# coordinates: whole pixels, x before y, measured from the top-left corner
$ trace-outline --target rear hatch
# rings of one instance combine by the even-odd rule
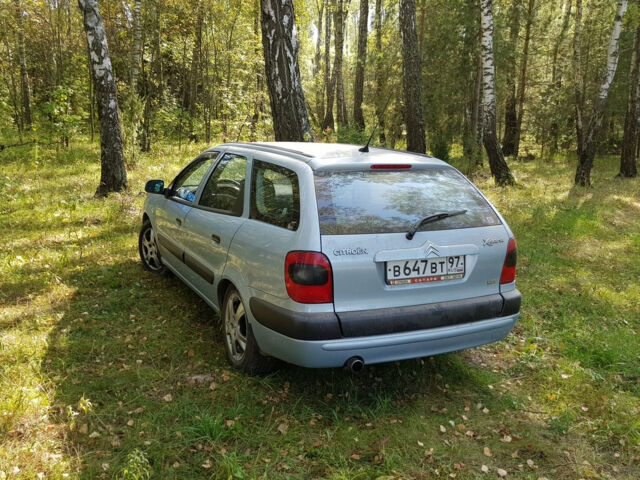
[[[478,191],[465,177],[452,167],[443,165],[405,165],[398,169],[375,169],[367,164],[366,169],[343,171],[315,171],[315,181],[321,237],[322,252],[330,259],[333,273],[335,311],[342,320],[345,336],[348,329],[340,313],[436,304],[494,295],[496,316],[502,307],[499,282],[509,237],[507,230],[494,210]],[[427,217],[441,213],[458,213],[453,216],[423,224],[411,239],[406,238],[411,225]]]

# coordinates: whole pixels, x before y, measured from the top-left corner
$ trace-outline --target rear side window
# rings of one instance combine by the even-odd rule
[[[296,230],[299,223],[299,188],[297,174],[289,169],[265,162],[254,160],[253,167],[251,198],[251,209],[250,218],[291,230]]]
[[[458,171],[447,168],[425,170],[381,171],[351,171],[315,172],[315,184],[321,233],[326,235],[406,232],[412,224],[430,215],[445,212],[468,210],[465,214],[448,218],[422,226],[418,231],[455,229],[488,226],[500,224],[500,220],[484,198],[478,192]]]

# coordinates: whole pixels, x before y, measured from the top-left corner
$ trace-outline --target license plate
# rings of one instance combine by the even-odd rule
[[[392,285],[434,282],[459,279],[463,278],[465,273],[465,255],[440,257],[424,259],[393,261],[386,262],[386,278],[387,284]]]

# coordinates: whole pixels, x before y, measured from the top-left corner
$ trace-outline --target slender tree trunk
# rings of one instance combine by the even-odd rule
[[[258,122],[263,109],[262,94],[264,86],[263,81],[263,73],[258,63],[256,63],[256,81],[255,85],[256,89],[256,99],[254,103],[254,109],[250,125],[249,141],[256,141],[256,134]],[[256,57],[258,56],[260,29],[260,0],[254,0],[254,19],[253,32],[256,51]],[[211,131],[210,113],[211,107],[211,92],[207,89],[208,92],[206,96],[207,100],[207,110],[206,129],[207,143],[210,143]],[[206,67],[206,85],[212,85],[209,76],[209,59],[207,58],[205,63]]]
[[[535,0],[529,0],[528,2],[527,19],[525,29],[525,34],[522,59],[520,69],[520,76],[518,85],[517,100],[518,104],[517,115],[517,122],[515,134],[513,155],[518,158],[522,129],[522,123],[524,111],[524,107],[526,87],[526,77],[528,61],[529,49],[534,12]]]
[[[598,95],[594,103],[593,112],[586,130],[583,134],[581,145],[579,141],[578,162],[575,178],[575,185],[591,186],[590,176],[602,128],[602,124],[609,93],[617,68],[619,53],[619,42],[622,26],[622,21],[628,5],[627,0],[619,0],[607,53],[607,64],[599,90]],[[579,24],[576,18],[576,29]],[[581,13],[582,6],[580,5],[579,9]]]
[[[479,62],[478,41],[478,27],[476,19],[477,6],[475,0],[467,0],[465,5],[466,13],[470,18],[474,18],[473,24],[465,26],[464,47],[465,55],[462,59],[463,69],[467,74],[466,97],[462,137],[464,157],[469,160],[470,169],[482,164],[482,142],[478,135],[480,125],[478,112],[481,102],[481,66]],[[478,66],[477,68],[470,68],[475,62]]]
[[[131,57],[131,76],[130,85],[133,95],[137,95],[137,83],[141,62],[142,38],[141,13],[142,0],[134,0],[133,21],[133,45]]]
[[[110,192],[119,191],[125,189],[127,184],[127,176],[124,161],[121,129],[118,111],[116,90],[104,27],[98,5],[97,0],[77,0],[83,15],[84,26],[87,37],[92,66],[94,82],[98,101],[98,114],[100,122],[101,144],[101,180],[95,195],[104,196]]]
[[[23,18],[24,13],[22,7],[21,0],[14,0],[14,4],[16,12],[18,43],[18,50],[20,69],[20,81],[22,104],[22,117],[24,125],[28,128],[30,128],[32,123],[32,117],[30,101],[30,91],[26,57],[24,31]]]
[[[318,121],[322,121],[324,118],[324,89],[321,75],[320,75],[322,67],[322,55],[323,25],[325,8],[328,8],[328,0],[316,0],[316,6],[318,15],[316,24],[317,30],[316,49],[314,59],[313,69],[315,100],[315,110]]]
[[[404,116],[407,132],[407,150],[419,153],[426,153],[424,122],[421,97],[421,62],[417,39],[415,24],[415,0],[400,0],[399,24],[402,43],[403,73]]]
[[[509,54],[509,72],[506,78],[506,82],[507,98],[505,108],[505,123],[503,140],[502,144],[503,150],[503,155],[508,156],[513,155],[516,151],[517,123],[517,114],[516,110],[517,104],[516,98],[517,56],[519,43],[520,21],[521,0],[514,0],[510,7]]]
[[[386,88],[386,76],[383,70],[384,59],[382,49],[382,0],[376,0],[375,7],[374,27],[375,31],[376,58],[375,79],[375,111],[378,122],[378,127],[380,132],[379,136],[379,140],[382,145],[386,145],[385,125],[384,116],[384,107],[386,102],[384,98]]]
[[[572,6],[572,0],[569,0],[564,6],[564,14],[563,21],[560,33],[554,44],[552,56],[551,96],[554,111],[558,111],[559,103],[558,96],[562,81],[561,76],[558,71],[558,56],[560,48],[564,40],[570,22]],[[550,126],[551,146],[551,152],[550,156],[552,157],[558,149],[558,144],[559,128],[556,116],[555,115]]]
[[[365,123],[362,109],[365,69],[367,53],[368,20],[369,10],[369,5],[368,0],[360,0],[360,6],[358,26],[358,37],[357,50],[356,69],[354,87],[354,124],[358,130],[363,131],[365,127]]]
[[[477,56],[476,65],[475,92],[475,102],[473,110],[472,125],[475,125],[474,133],[475,133],[475,164],[478,168],[483,166],[483,157],[482,153],[484,124],[483,119],[484,115],[483,98],[483,77],[482,56],[480,51]]]
[[[313,141],[313,136],[308,117],[304,95],[302,88],[298,63],[298,51],[299,47],[296,35],[294,7],[292,0],[261,0],[262,26],[262,35],[267,85],[269,91],[274,131],[276,141]]]
[[[334,66],[336,97],[337,123],[339,127],[344,127],[348,126],[348,120],[345,96],[343,73],[344,40],[345,36],[345,23],[348,12],[348,5],[350,0],[345,4],[345,0],[337,0],[337,8],[334,17],[335,30],[334,45],[335,51]]]
[[[333,110],[335,96],[335,77],[331,74],[330,53],[331,28],[332,24],[333,11],[335,11],[336,5],[336,0],[331,0],[331,4],[327,1],[325,20],[325,33],[324,44],[325,48],[324,57],[324,81],[326,96],[326,105],[324,118],[321,126],[323,131],[330,129],[331,131],[335,130],[335,125],[334,121]]]
[[[505,160],[497,138],[496,125],[495,70],[493,48],[493,0],[481,0],[481,17],[482,39],[481,49],[483,62],[483,141],[487,154],[492,175],[496,183],[501,186],[514,185],[514,179]]]
[[[639,140],[638,136],[640,128],[640,25],[636,29],[631,60],[629,75],[629,83],[627,109],[625,117],[623,142],[622,147],[619,176],[632,178],[637,176],[637,155]]]

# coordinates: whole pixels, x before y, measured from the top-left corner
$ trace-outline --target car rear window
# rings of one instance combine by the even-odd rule
[[[421,226],[420,231],[427,231],[480,227],[500,224],[500,220],[488,203],[461,173],[449,168],[422,170],[382,171],[332,171],[315,173],[315,184],[321,233],[327,235],[384,233],[405,232],[413,224],[427,216],[439,213],[467,210],[465,214],[455,216]]]

